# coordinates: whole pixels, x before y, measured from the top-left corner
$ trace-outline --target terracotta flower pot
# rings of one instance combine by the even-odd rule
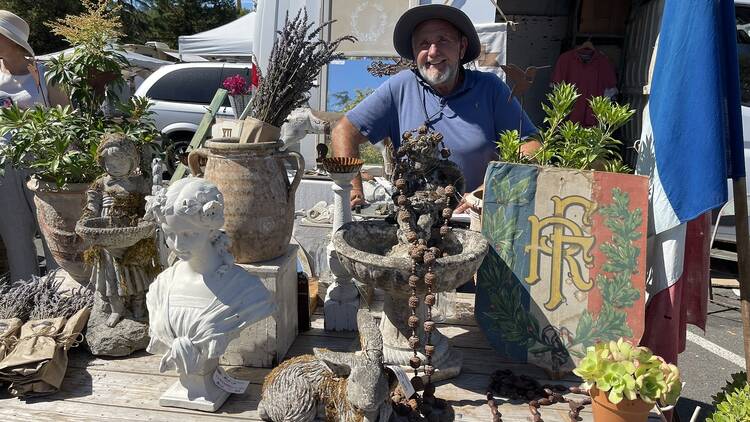
[[[82,213],[86,200],[85,192],[90,185],[83,183],[65,185],[63,188],[57,188],[55,184],[32,179],[27,184],[28,188],[34,193],[34,200],[39,226],[53,257],[59,266],[66,270],[73,279],[84,285],[88,283],[90,271],[86,269],[83,258],[83,253],[85,248],[83,240],[75,232],[75,226]]]
[[[646,422],[650,411],[654,406],[639,399],[635,400],[629,400],[625,399],[616,405],[610,402],[606,392],[600,391],[596,387],[592,387],[590,393],[592,400],[592,411],[595,422]]]

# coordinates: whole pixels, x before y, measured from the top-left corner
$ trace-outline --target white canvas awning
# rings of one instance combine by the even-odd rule
[[[251,12],[225,25],[206,31],[197,34],[178,37],[178,50],[182,60],[186,61],[190,56],[205,56],[226,57],[231,56],[238,57],[251,57],[253,52],[253,38],[256,16],[256,12]]]
[[[118,47],[116,51],[126,58],[131,66],[132,67],[147,69],[153,71],[165,65],[173,64],[172,62],[159,59],[128,51],[122,50]],[[56,58],[63,54],[67,56],[73,53],[74,49],[73,47],[64,50],[43,55],[37,56],[35,58],[40,61],[48,61],[52,58]]]

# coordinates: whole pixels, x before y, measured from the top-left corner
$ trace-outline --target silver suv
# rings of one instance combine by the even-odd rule
[[[250,80],[252,63],[238,63],[206,62],[204,63],[181,63],[162,67],[152,74],[137,88],[135,95],[148,97],[152,104],[153,117],[157,128],[165,135],[166,142],[164,146],[167,153],[167,162],[170,173],[189,144],[217,89],[221,88],[223,80],[227,77],[239,74]],[[233,113],[227,98],[216,116],[232,117]]]

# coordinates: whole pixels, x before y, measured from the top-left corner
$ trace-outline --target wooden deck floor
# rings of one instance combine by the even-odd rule
[[[263,378],[270,370],[265,369],[234,367],[228,368],[228,372],[238,378],[250,380],[250,384],[244,395],[232,395],[221,409],[213,414],[175,408],[159,407],[158,398],[177,378],[176,372],[158,374],[160,357],[141,352],[126,358],[101,359],[91,356],[82,348],[71,350],[68,370],[60,392],[51,396],[25,401],[8,396],[7,392],[0,393],[0,421],[194,421],[259,420],[256,410]],[[503,368],[513,369],[517,374],[529,374],[546,383],[545,372],[533,366],[508,363],[492,350],[474,320],[472,313],[473,295],[458,294],[456,317],[440,325],[440,330],[450,338],[453,346],[461,350],[464,357],[463,371],[459,377],[438,384],[436,395],[447,400],[452,407],[456,421],[491,421],[491,415],[484,396],[491,372]],[[287,356],[294,356],[311,352],[313,347],[327,347],[334,350],[353,350],[357,345],[354,334],[325,332],[321,315],[317,313],[311,330],[298,336]],[[527,404],[522,402],[511,403],[498,398],[504,422],[530,421]],[[569,421],[567,404],[557,404],[541,409],[545,422]],[[584,421],[593,421],[589,407],[580,413]],[[577,385],[575,376],[554,383]]]

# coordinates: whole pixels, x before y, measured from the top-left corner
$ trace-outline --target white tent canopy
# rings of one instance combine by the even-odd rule
[[[251,12],[231,22],[216,28],[196,34],[178,37],[178,50],[183,61],[192,56],[243,56],[248,57],[252,55],[253,49],[253,38],[256,16],[256,12]]]
[[[152,71],[157,69],[162,66],[172,64],[172,62],[167,61],[147,56],[133,52],[123,50],[119,47],[117,47],[116,51],[125,57],[131,66],[150,70]],[[35,58],[40,61],[48,61],[52,58],[56,58],[63,54],[67,56],[71,55],[75,51],[73,47],[64,50],[43,55],[37,56]]]

